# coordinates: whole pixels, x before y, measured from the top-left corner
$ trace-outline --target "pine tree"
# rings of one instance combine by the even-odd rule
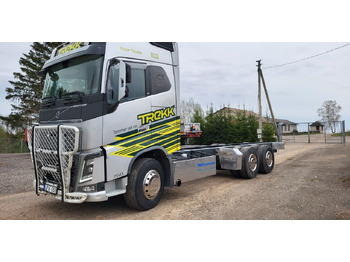
[[[32,48],[28,54],[23,54],[19,61],[21,72],[17,72],[13,73],[15,81],[8,81],[13,86],[5,88],[8,96],[4,97],[12,102],[12,113],[7,117],[1,117],[7,126],[10,126],[12,130],[22,130],[27,126],[31,125],[38,120],[38,114],[43,90],[44,80],[38,73],[44,64],[49,58],[53,49],[63,43],[57,42],[34,42],[31,46]]]

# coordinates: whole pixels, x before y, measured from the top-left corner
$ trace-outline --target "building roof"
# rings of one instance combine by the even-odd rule
[[[214,113],[215,114],[221,111],[227,112],[233,116],[236,116],[237,114],[237,112],[243,112],[245,111],[247,115],[252,115],[258,118],[258,114],[257,114],[251,110],[240,109],[228,107],[225,107],[219,110]],[[296,125],[298,124],[291,121],[283,119],[275,119],[277,123],[282,123],[285,125]],[[272,118],[266,119],[266,117],[262,117],[262,122],[272,122]]]
[[[324,126],[321,122],[317,121],[315,122],[310,125],[311,126]]]
[[[297,123],[284,119],[275,119],[278,125],[278,123],[283,123],[285,125],[297,125]]]

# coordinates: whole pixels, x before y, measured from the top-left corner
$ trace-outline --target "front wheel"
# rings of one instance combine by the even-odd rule
[[[125,201],[129,207],[139,210],[148,210],[156,206],[159,202],[164,190],[164,172],[161,164],[157,160],[150,158],[137,159],[134,165],[128,179],[128,183],[124,197]]]

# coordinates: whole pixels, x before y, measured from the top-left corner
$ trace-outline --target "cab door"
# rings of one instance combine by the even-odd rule
[[[173,69],[171,65],[153,63],[147,67],[146,73],[148,85],[148,92],[151,98],[151,109],[153,113],[153,126],[159,126],[160,128],[157,135],[158,145],[164,148],[169,154],[180,149],[180,122],[177,104],[176,102],[175,85],[174,80]]]
[[[107,180],[115,179],[126,175],[131,159],[145,147],[141,143],[143,138],[150,127],[141,123],[138,116],[151,111],[151,97],[146,95],[146,64],[126,61],[122,61],[126,64],[125,73],[131,76],[122,76],[119,74],[124,74],[122,70],[113,74],[110,68],[107,78],[107,100],[111,112],[105,115],[103,119],[103,142],[107,155]],[[124,77],[125,81],[124,89],[120,89],[118,85],[123,84],[120,78]]]

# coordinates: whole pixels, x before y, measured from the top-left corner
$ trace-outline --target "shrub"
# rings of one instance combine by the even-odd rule
[[[277,140],[275,134],[275,128],[273,123],[263,123],[262,134],[262,138],[263,142],[276,142]]]

